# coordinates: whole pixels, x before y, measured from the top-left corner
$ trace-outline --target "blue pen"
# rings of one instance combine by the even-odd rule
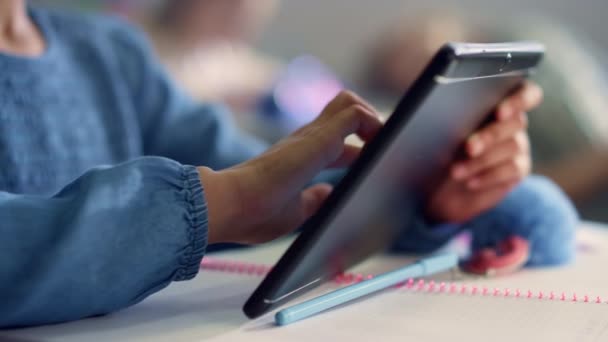
[[[415,278],[437,273],[450,269],[458,264],[458,258],[456,254],[450,253],[433,256],[423,259],[402,268],[379,275],[371,279],[360,282],[331,292],[307,301],[291,306],[276,313],[275,318],[276,324],[280,326],[289,324],[303,319],[331,308],[372,293],[398,284],[411,278]]]

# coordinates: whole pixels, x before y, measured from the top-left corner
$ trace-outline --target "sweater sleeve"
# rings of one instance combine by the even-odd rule
[[[139,116],[141,130],[144,141],[144,154],[162,156],[187,164],[207,166],[217,170],[243,162],[261,153],[267,148],[266,144],[240,130],[232,119],[232,115],[224,106],[214,103],[199,103],[191,98],[170,79],[163,68],[157,60],[146,39],[140,32],[124,23],[114,34],[114,40],[118,47],[115,51],[120,54],[116,58],[121,61],[121,71],[130,87],[135,109]]]
[[[108,313],[135,304],[174,281],[190,279],[196,275],[207,244],[207,214],[203,191],[196,168],[158,157],[145,157],[111,167],[103,167],[90,170],[53,196],[47,197],[22,195],[0,192],[0,249],[4,256],[0,261],[0,328],[54,323]]]

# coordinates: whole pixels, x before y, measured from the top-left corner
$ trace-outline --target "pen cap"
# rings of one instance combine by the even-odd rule
[[[447,254],[442,254],[427,258],[419,261],[418,263],[423,266],[425,270],[424,274],[435,273],[440,272],[446,270],[446,268],[450,268],[458,264],[458,256],[453,253],[445,253]]]

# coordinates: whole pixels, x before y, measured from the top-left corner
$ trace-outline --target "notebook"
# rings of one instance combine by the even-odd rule
[[[605,231],[587,230],[579,233],[578,245],[579,256],[575,264],[565,267],[526,270],[510,276],[493,278],[471,278],[444,274],[432,279],[411,279],[402,285],[326,312],[303,321],[284,327],[274,326],[272,314],[244,324],[232,332],[206,340],[215,342],[240,340],[255,341],[310,341],[326,339],[352,341],[445,341],[449,340],[486,341],[608,341],[608,271],[604,271],[608,261],[608,238]],[[205,272],[231,273],[246,278],[262,278],[270,269],[270,265],[220,258],[205,258],[201,266]],[[370,273],[346,273],[306,298],[370,277]],[[403,258],[385,258],[381,263],[371,262],[359,269],[395,268],[397,263],[403,264]],[[290,305],[305,299],[299,299]]]

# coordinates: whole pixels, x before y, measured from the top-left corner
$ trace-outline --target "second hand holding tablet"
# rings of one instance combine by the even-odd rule
[[[458,265],[458,258],[456,254],[450,253],[433,256],[423,259],[399,269],[382,274],[375,277],[331,292],[304,302],[291,306],[276,313],[275,318],[276,324],[280,326],[292,323],[353,300],[398,284],[412,278],[425,276],[445,271]]]

